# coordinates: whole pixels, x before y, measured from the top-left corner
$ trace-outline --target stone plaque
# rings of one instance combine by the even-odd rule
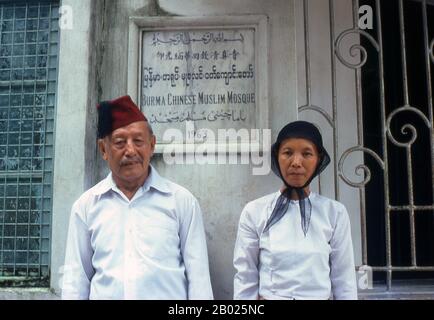
[[[175,30],[144,30],[142,34],[141,62],[139,102],[141,109],[151,123],[158,140],[161,140],[166,129],[178,129],[185,132],[186,123],[194,125],[195,131],[199,132],[204,129],[209,129],[217,133],[217,129],[249,129],[256,128],[256,114],[257,96],[255,88],[255,28],[238,28]]]

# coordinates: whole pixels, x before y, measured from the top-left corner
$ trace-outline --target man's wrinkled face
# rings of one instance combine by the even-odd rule
[[[155,136],[151,134],[146,122],[142,121],[138,121],[115,130],[108,136],[98,141],[99,147],[103,157],[107,162],[112,172],[113,178],[117,184],[127,184],[142,183],[147,178],[150,160],[155,148]]]

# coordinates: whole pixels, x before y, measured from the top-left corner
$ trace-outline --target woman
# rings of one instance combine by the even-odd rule
[[[288,123],[280,132],[276,141],[271,148],[272,169],[275,174],[282,179],[284,185],[279,191],[248,203],[241,214],[234,254],[234,265],[237,271],[234,281],[234,299],[357,299],[356,279],[349,218],[345,207],[340,203],[310,191],[310,183],[314,177],[321,173],[330,162],[330,158],[323,146],[321,134],[313,124],[303,121]]]

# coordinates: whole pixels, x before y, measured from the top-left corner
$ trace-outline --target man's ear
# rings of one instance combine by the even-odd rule
[[[108,157],[105,143],[104,139],[98,139],[98,147],[101,154],[103,158],[103,159],[107,161],[108,159]]]
[[[153,135],[151,137],[151,157],[153,154],[155,149],[156,141],[156,137],[157,136]]]

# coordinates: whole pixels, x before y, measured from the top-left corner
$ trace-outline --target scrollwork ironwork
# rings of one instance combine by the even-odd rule
[[[367,59],[367,51],[362,45],[358,44],[353,44],[350,48],[349,53],[351,57],[356,57],[358,50],[361,55],[359,63],[353,63],[346,61],[341,52],[341,43],[344,37],[350,34],[358,34],[366,37],[378,52],[380,49],[379,45],[375,39],[371,35],[366,32],[362,30],[356,29],[349,29],[344,31],[336,38],[335,43],[335,53],[340,62],[349,68],[357,69],[362,67],[366,63]]]
[[[335,128],[333,118],[323,109],[317,106],[313,105],[304,105],[298,108],[299,113],[300,112],[307,111],[309,110],[317,112],[320,114],[325,118],[332,128]]]
[[[350,180],[345,174],[343,170],[344,163],[349,155],[354,152],[360,151],[368,154],[372,156],[379,164],[384,171],[385,168],[384,161],[372,150],[368,148],[360,146],[355,146],[348,149],[342,154],[338,164],[338,169],[339,175],[344,182],[353,187],[361,188],[365,186],[369,182],[371,178],[371,172],[368,166],[364,164],[361,164],[355,167],[355,174],[358,176],[364,175],[363,181],[359,182],[355,182]]]
[[[392,143],[397,146],[401,147],[405,147],[407,148],[411,146],[415,142],[417,138],[417,131],[415,127],[411,124],[406,124],[401,127],[401,133],[404,135],[411,134],[410,139],[406,142],[398,142],[392,134],[390,126],[392,120],[398,113],[405,112],[413,112],[420,116],[429,129],[431,126],[429,119],[421,111],[409,105],[404,106],[399,108],[395,110],[389,115],[387,119],[386,126],[387,135]]]

